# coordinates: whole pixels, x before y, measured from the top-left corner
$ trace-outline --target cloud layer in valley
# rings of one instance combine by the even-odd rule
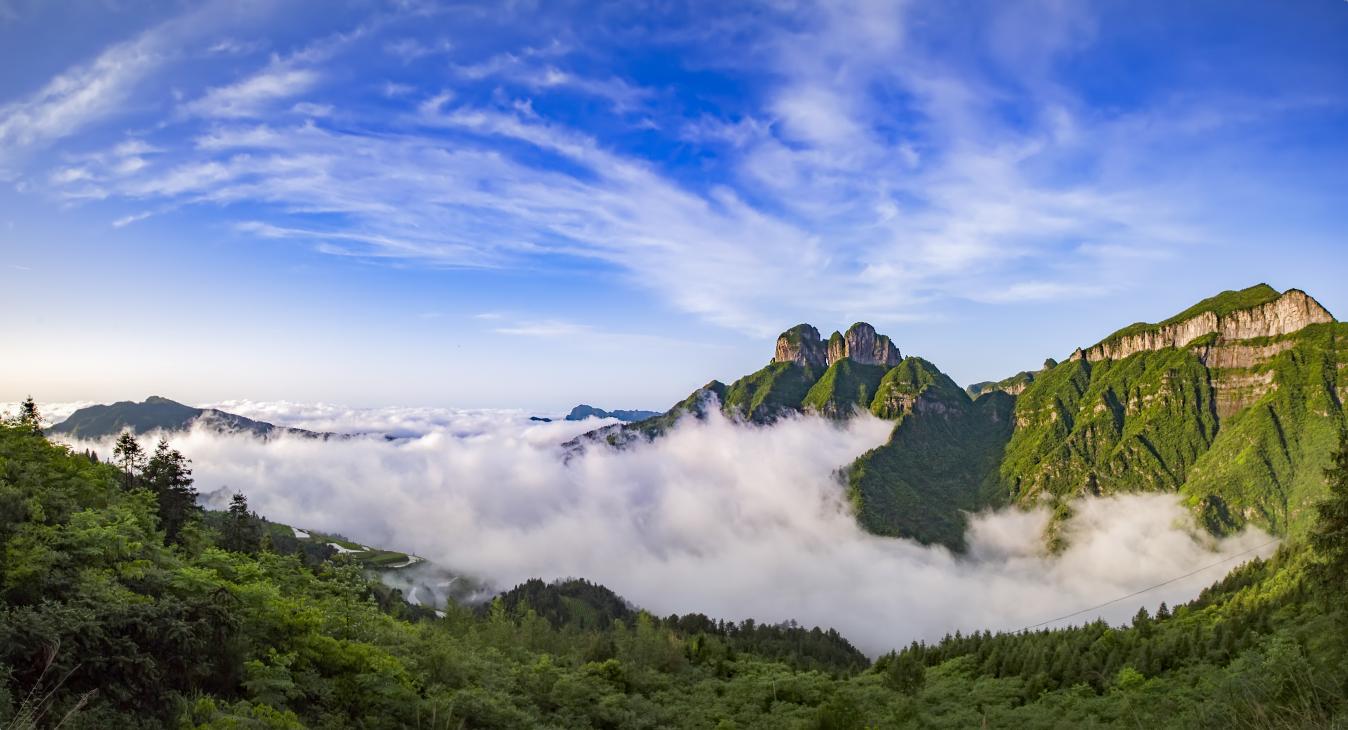
[[[291,425],[350,431],[390,428],[425,434],[392,443],[373,437],[336,442],[286,438],[266,442],[197,430],[174,441],[193,460],[199,490],[242,490],[259,513],[299,527],[340,532],[357,541],[415,552],[447,567],[484,577],[502,588],[530,577],[586,576],[659,615],[698,611],[712,616],[833,626],[870,653],[960,629],[1018,629],[1154,585],[1266,543],[1269,537],[1252,531],[1217,543],[1186,528],[1189,519],[1171,495],[1139,495],[1082,502],[1071,526],[1071,547],[1055,558],[1041,553],[1044,511],[986,513],[973,521],[969,556],[862,533],[846,510],[835,470],[885,439],[892,424],[865,416],[842,428],[814,417],[789,420],[770,428],[743,426],[721,418],[685,423],[658,442],[622,451],[596,447],[564,463],[559,445],[597,422],[538,424],[517,413],[375,410],[256,403],[234,405],[239,411]],[[1092,615],[1125,621],[1139,606],[1186,600],[1231,567],[1233,561]]]

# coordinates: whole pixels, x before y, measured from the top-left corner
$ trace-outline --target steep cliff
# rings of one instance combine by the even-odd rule
[[[775,363],[794,363],[811,370],[822,371],[829,364],[826,348],[816,328],[808,324],[799,324],[778,336],[773,361]]]
[[[1344,328],[1312,297],[1296,289],[1279,294],[1265,284],[1209,298],[1161,323],[1132,325],[1037,377],[1018,397],[1015,409],[1016,428],[999,469],[1000,488],[1013,502],[1063,505],[1078,494],[1132,491],[1179,491],[1214,531],[1231,531],[1249,522],[1280,535],[1299,528],[1320,488],[1320,471],[1334,435],[1344,423],[1340,377]]]
[[[827,363],[831,365],[845,358],[864,364],[876,365],[887,368],[897,365],[901,359],[901,354],[888,336],[878,335],[872,326],[864,322],[854,323],[845,333],[834,332],[829,341],[827,349]]]
[[[1219,342],[1275,337],[1296,332],[1310,325],[1332,322],[1334,318],[1325,308],[1303,291],[1290,289],[1280,295],[1265,283],[1244,290],[1228,291],[1206,300],[1159,324],[1139,323],[1119,331],[1092,347],[1073,354],[1074,359],[1083,357],[1091,363],[1107,359],[1118,360],[1138,352],[1182,347],[1204,336],[1212,335]]]

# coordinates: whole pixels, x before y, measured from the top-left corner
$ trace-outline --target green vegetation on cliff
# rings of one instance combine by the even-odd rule
[[[1065,362],[1043,375],[1016,400],[1015,416],[1018,426],[1006,449],[1000,472],[1011,496],[1026,502],[1042,495],[1057,499],[1121,492],[1177,490],[1200,455],[1210,446],[1217,430],[1214,400],[1206,369],[1191,351],[1169,349],[1137,353],[1123,360],[1088,363],[1082,359]]]
[[[1213,531],[1230,532],[1249,522],[1280,535],[1300,533],[1308,522],[1311,504],[1321,495],[1320,470],[1344,419],[1340,373],[1347,325],[1315,324],[1289,335],[1234,343],[1198,341],[1188,347],[1139,352],[1121,360],[1071,360],[1041,374],[1015,401],[1016,426],[999,469],[1001,492],[1021,505],[1049,502],[1058,506],[1080,495],[1135,491],[1179,491]],[[1251,358],[1249,366],[1208,367],[1203,358],[1219,358],[1222,350]]]
[[[1272,378],[1271,387],[1260,399],[1224,421],[1211,449],[1201,456],[1181,490],[1213,530],[1232,531],[1248,521],[1277,534],[1301,534],[1312,519],[1312,506],[1323,494],[1321,470],[1345,420],[1342,402],[1345,392],[1340,377],[1342,363],[1348,362],[1348,325],[1336,323],[1311,326],[1289,337],[1293,346],[1272,357],[1267,363],[1251,369],[1223,372],[1226,377]]]
[[[818,374],[811,369],[794,362],[774,362],[754,373],[737,380],[726,389],[722,405],[726,412],[757,423],[771,422],[785,414],[798,412],[807,394],[818,378]]]
[[[847,417],[857,410],[865,410],[869,407],[881,380],[885,375],[885,368],[879,365],[858,363],[849,358],[843,358],[832,364],[806,394],[801,404],[806,411],[818,413],[835,418]]]
[[[908,357],[884,376],[871,408],[880,417],[899,419],[889,441],[859,457],[847,472],[849,495],[861,526],[872,532],[942,544],[957,550],[964,546],[965,513],[987,506],[992,493],[987,486],[1011,431],[1012,398],[1002,392],[990,393],[973,402],[951,379],[922,358]]]

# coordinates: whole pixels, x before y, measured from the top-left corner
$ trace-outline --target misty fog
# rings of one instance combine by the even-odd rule
[[[960,629],[1019,629],[1174,578],[1270,541],[1256,530],[1220,541],[1198,532],[1174,495],[1134,495],[1081,501],[1069,527],[1070,547],[1057,557],[1042,550],[1047,511],[1006,509],[973,518],[967,556],[863,532],[848,512],[836,470],[886,439],[893,423],[862,415],[843,426],[820,418],[794,417],[769,428],[739,424],[716,415],[702,422],[687,419],[662,440],[621,450],[597,446],[564,463],[560,443],[607,421],[538,423],[517,412],[428,409],[347,409],[328,405],[233,402],[218,407],[284,425],[352,433],[394,433],[408,437],[396,441],[370,436],[341,440],[223,436],[199,428],[171,439],[192,460],[199,491],[242,491],[260,515],[302,528],[340,533],[362,543],[406,551],[505,588],[528,578],[585,577],[660,615],[698,611],[715,617],[832,626],[870,654]],[[1125,621],[1141,606],[1185,601],[1240,562],[1234,559],[1145,594],[1073,619]]]

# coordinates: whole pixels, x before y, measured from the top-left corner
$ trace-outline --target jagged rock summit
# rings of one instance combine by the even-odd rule
[[[792,362],[806,367],[824,369],[845,358],[860,364],[881,366],[887,368],[897,365],[902,359],[900,352],[888,336],[877,334],[873,326],[864,322],[856,322],[844,333],[835,331],[826,344],[821,340],[818,330],[810,324],[800,324],[784,332],[779,336],[773,361],[779,363]]]

